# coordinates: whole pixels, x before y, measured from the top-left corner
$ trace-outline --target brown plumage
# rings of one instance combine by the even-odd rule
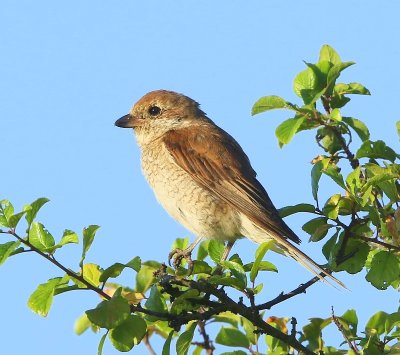
[[[159,201],[170,214],[198,237],[189,249],[189,253],[202,238],[228,240],[231,246],[235,240],[244,236],[258,243],[273,239],[281,250],[292,257],[313,273],[321,278],[320,272],[343,287],[341,282],[329,274],[309,257],[297,248],[292,242],[299,244],[300,240],[281,218],[264,188],[259,182],[247,156],[235,140],[206,116],[195,101],[183,95],[173,92],[161,90],[148,93],[135,104],[130,113],[117,121],[116,125],[120,127],[133,128],[139,145],[142,151],[142,167],[144,174],[154,191]]]

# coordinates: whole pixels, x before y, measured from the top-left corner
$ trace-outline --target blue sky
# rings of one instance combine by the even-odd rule
[[[292,79],[304,66],[303,60],[316,61],[321,46],[326,43],[334,47],[344,60],[355,60],[357,64],[346,71],[341,81],[359,81],[371,90],[372,96],[353,99],[344,113],[364,120],[370,128],[373,139],[382,139],[398,150],[395,122],[399,119],[400,50],[398,45],[400,4],[396,1],[374,2],[342,1],[251,1],[198,1],[40,2],[3,0],[0,5],[0,98],[0,122],[2,162],[0,198],[8,198],[18,207],[44,195],[52,200],[39,215],[39,219],[57,237],[67,228],[80,232],[85,225],[98,224],[102,227],[87,260],[105,267],[117,261],[124,262],[139,254],[143,259],[164,260],[175,237],[193,236],[169,217],[157,203],[140,172],[139,153],[131,132],[113,127],[115,119],[127,113],[133,103],[148,91],[161,88],[182,92],[198,101],[206,113],[240,142],[277,207],[303,202],[312,202],[310,187],[310,161],[317,154],[312,134],[301,134],[289,146],[279,149],[274,135],[275,127],[288,116],[286,112],[276,112],[250,117],[252,104],[262,95],[275,94],[297,101],[292,89]],[[100,301],[96,295],[72,293],[57,297],[50,315],[44,320],[26,308],[27,299],[38,284],[61,273],[36,255],[23,255],[8,260],[0,269],[2,292],[0,297],[2,352],[12,355],[33,354],[95,354],[100,336],[87,333],[80,337],[73,334],[73,322],[85,310],[93,307]],[[378,292],[363,280],[365,273],[354,276],[337,275],[352,292],[338,291],[322,284],[315,285],[305,296],[299,296],[270,311],[269,315],[298,317],[299,326],[312,316],[329,317],[332,305],[338,315],[350,308],[358,308],[361,325],[377,310],[395,312],[399,297],[396,291]],[[279,275],[268,275],[260,300],[269,300],[283,290],[290,290],[311,277],[306,271],[289,258],[271,255],[279,270]],[[310,245],[300,227],[308,217],[299,215],[286,220],[304,241],[302,248],[318,261],[324,262],[320,249],[322,244]],[[68,267],[77,268],[81,248],[69,247],[58,256]],[[235,248],[249,262],[256,248],[250,241],[242,240]],[[335,331],[328,331],[327,340],[338,347],[340,338]],[[118,353],[107,343],[104,354]],[[127,284],[134,282],[129,272],[123,281]],[[139,347],[132,353],[141,353],[145,350]]]

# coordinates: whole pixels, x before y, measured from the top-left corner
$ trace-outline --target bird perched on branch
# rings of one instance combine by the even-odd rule
[[[189,258],[192,251],[202,239],[216,239],[228,242],[223,257],[226,258],[235,241],[240,238],[245,237],[257,243],[261,243],[272,239],[283,253],[290,256],[321,279],[326,276],[341,286],[345,286],[294,245],[300,243],[300,239],[287,225],[279,215],[263,186],[259,182],[247,156],[237,142],[226,132],[217,126],[199,107],[197,102],[186,96],[171,91],[157,90],[146,94],[135,104],[129,113],[116,121],[115,126],[126,128],[133,128],[137,142],[141,149],[141,160],[143,172],[158,200],[171,216],[197,236],[196,240],[186,249],[173,251],[170,255],[176,266],[184,257]]]

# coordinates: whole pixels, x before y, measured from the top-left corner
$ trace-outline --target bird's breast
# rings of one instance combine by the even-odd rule
[[[207,238],[220,239],[224,240],[235,239],[240,236],[240,218],[236,210],[232,209],[228,204],[221,200],[208,190],[199,185],[184,169],[177,165],[165,147],[160,145],[142,149],[142,167],[143,173],[154,192],[157,199],[167,212],[175,219],[194,234],[200,236]]]

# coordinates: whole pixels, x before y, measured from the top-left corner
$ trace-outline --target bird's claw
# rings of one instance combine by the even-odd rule
[[[168,262],[171,267],[171,260],[174,267],[177,268],[179,267],[183,259],[187,261],[190,272],[193,270],[193,262],[191,258],[191,256],[192,250],[184,249],[184,250],[177,248],[169,253],[168,258]]]

